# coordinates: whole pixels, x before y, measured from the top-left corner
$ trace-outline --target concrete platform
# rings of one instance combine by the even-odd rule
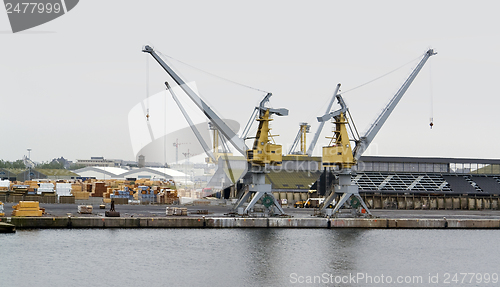
[[[352,218],[349,210],[344,210],[335,218],[322,218],[313,216],[315,210],[304,208],[283,208],[289,217],[274,218],[252,217],[232,217],[228,215],[232,206],[181,206],[187,208],[187,216],[166,216],[166,206],[175,207],[171,205],[117,205],[115,209],[121,213],[119,218],[105,217],[105,209],[94,208],[92,214],[77,214],[78,204],[40,204],[48,213],[41,217],[6,217],[0,218],[0,222],[15,224],[16,229],[39,228],[383,228],[387,229],[404,228],[417,228],[426,229],[431,228],[454,229],[471,228],[480,229],[484,228],[493,229],[500,229],[500,210],[417,210],[383,209],[371,210],[375,218]],[[9,215],[13,205],[5,204],[5,213]],[[203,210],[203,214],[200,214],[199,210]]]
[[[500,229],[500,219],[425,219],[411,218],[407,219],[379,218],[368,219],[362,218],[343,218],[339,219],[317,218],[266,218],[194,217],[187,217],[138,218],[80,217],[18,217],[0,218],[1,222],[8,222],[17,229],[74,228],[353,228],[386,229]]]

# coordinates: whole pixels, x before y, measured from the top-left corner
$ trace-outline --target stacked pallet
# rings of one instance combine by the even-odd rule
[[[84,191],[84,185],[81,181],[77,181],[77,182],[72,183],[71,187],[73,192],[75,190],[78,191]]]
[[[91,196],[94,197],[103,197],[104,194],[107,190],[107,188],[104,182],[93,182],[92,185],[92,192]]]
[[[14,184],[11,188],[12,191],[17,194],[26,194],[28,191],[28,185],[20,184]]]
[[[84,184],[80,182],[76,182],[71,185],[71,194],[75,196],[75,199],[80,200],[85,200],[89,198],[90,193],[85,190],[84,189]]]
[[[10,181],[6,180],[0,180],[0,191],[8,191],[10,187]]]
[[[56,185],[56,193],[60,196],[69,196],[71,195],[72,185],[71,183],[57,182]]]
[[[92,193],[92,182],[84,182],[83,185],[83,191],[85,191],[91,193]]]
[[[142,185],[137,187],[138,200],[139,200],[144,203],[151,203],[156,201],[156,197],[158,193],[158,191],[157,187],[151,186]]]
[[[27,190],[29,194],[35,194],[37,191],[39,187],[38,182],[34,181],[25,181],[23,184],[28,186],[28,190]]]
[[[72,191],[72,195],[74,196],[76,200],[88,200],[90,196],[90,193],[83,191]]]
[[[114,188],[108,186],[107,185],[106,190],[102,195],[103,198],[110,198],[110,195],[114,193],[115,189],[116,190],[118,189]]]
[[[166,209],[166,213],[167,217],[169,215],[183,216],[187,216],[187,208],[171,207],[167,207]]]
[[[13,206],[13,210],[12,215],[15,216],[42,216],[44,210],[39,208],[39,202],[33,201],[19,201],[19,203],[18,204]]]
[[[125,186],[124,185],[123,190],[115,189],[111,192],[110,197],[111,198],[116,199],[120,198],[125,199],[134,199],[132,193],[128,188],[128,187]]]
[[[79,205],[78,208],[78,213],[81,214],[92,214],[93,210],[93,206],[91,205]]]
[[[157,197],[157,201],[158,203],[167,204],[172,204],[177,203],[179,199],[177,195],[177,191],[175,190],[167,189],[163,189],[158,193]]]

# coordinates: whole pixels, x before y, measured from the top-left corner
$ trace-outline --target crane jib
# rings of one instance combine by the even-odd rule
[[[244,141],[238,137],[216,113],[193,91],[158,55],[150,46],[146,45],[142,52],[149,53],[172,78],[183,90],[197,106],[211,121],[216,127],[233,145],[240,153],[245,154],[247,149]]]
[[[318,140],[322,130],[325,123],[324,120],[322,123],[321,121],[316,132],[314,135],[313,139],[311,142],[307,151],[307,155],[310,156],[312,156],[313,151]],[[341,85],[340,82],[336,87],[335,92],[334,90],[333,96],[330,101],[325,112],[325,114],[329,113],[333,104],[337,94]]]
[[[413,71],[407,79],[380,114],[375,121],[370,127],[364,136],[360,140],[353,151],[355,160],[358,160],[367,148],[381,128],[400,100],[406,91],[418,74],[430,56],[437,54],[433,49],[429,49]]]

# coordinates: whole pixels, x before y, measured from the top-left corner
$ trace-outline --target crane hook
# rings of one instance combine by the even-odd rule
[[[432,129],[434,124],[433,123],[433,118],[431,118],[430,121],[430,128]]]

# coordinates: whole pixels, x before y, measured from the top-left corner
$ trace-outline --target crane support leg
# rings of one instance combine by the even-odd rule
[[[339,175],[339,184],[334,187],[334,191],[326,198],[320,210],[321,214],[326,214],[326,209],[332,202],[336,196],[336,194],[342,194],[340,200],[334,206],[332,213],[335,216],[340,209],[347,201],[351,199],[351,207],[356,208],[362,207],[365,209],[368,216],[373,216],[362,198],[359,194],[358,187],[357,185],[352,183],[351,178],[351,170],[343,170]],[[358,206],[353,206],[353,200],[350,198],[356,198]]]
[[[335,206],[332,212],[333,215],[337,214],[337,213],[340,209],[347,201],[353,197],[357,198],[361,205],[366,211],[367,215],[372,216],[372,215],[365,203],[359,194],[360,193],[344,193],[337,204],[335,204]],[[331,202],[331,199],[329,204],[328,202],[328,206]],[[325,208],[321,210],[324,211],[322,210],[327,209]]]
[[[281,206],[277,200],[273,195],[271,189],[271,185],[265,183],[265,171],[252,170],[248,172],[251,174],[251,182],[249,185],[248,189],[238,201],[234,208],[236,212],[249,199],[252,194],[254,195],[250,202],[246,207],[243,212],[243,214],[248,214],[254,207],[257,202],[262,199],[264,201],[263,205],[268,208],[274,208],[272,213],[279,214],[284,214],[284,211]]]
[[[244,193],[239,199],[235,205],[234,208],[237,212],[238,208],[239,208],[243,206],[243,202],[244,204],[250,197],[252,193],[248,190],[247,189]]]

